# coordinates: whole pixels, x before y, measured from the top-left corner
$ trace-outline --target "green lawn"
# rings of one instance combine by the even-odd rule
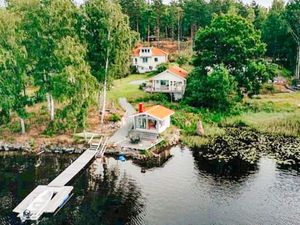
[[[258,99],[252,99],[247,101],[261,109],[257,112],[245,112],[238,116],[228,117],[224,123],[230,125],[235,124],[242,123],[259,131],[268,133],[285,135],[292,136],[300,136],[300,92],[296,93],[283,93],[271,95],[263,95]]]
[[[118,99],[121,97],[126,97],[128,101],[132,101],[137,98],[141,97],[145,97],[149,94],[145,92],[144,91],[139,89],[139,85],[137,84],[131,84],[131,82],[139,80],[146,80],[148,79],[152,76],[148,74],[132,74],[125,78],[119,79],[114,81],[113,84],[112,88],[109,90],[108,95],[108,99],[113,102],[118,103]]]

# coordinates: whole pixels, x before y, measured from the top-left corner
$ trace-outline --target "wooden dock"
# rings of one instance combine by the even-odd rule
[[[87,164],[95,157],[98,152],[98,148],[97,150],[92,149],[88,149],[68,167],[58,176],[51,182],[47,185],[50,186],[56,186],[60,187],[65,185],[71,181],[82,169],[84,169]]]
[[[104,153],[106,149],[108,138],[102,138],[96,143],[92,142],[93,136],[89,141],[90,147],[68,167],[59,175],[51,182],[47,185],[40,185],[35,188],[12,212],[19,213],[23,213],[33,201],[37,197],[44,192],[48,190],[52,190],[55,194],[47,206],[43,211],[43,213],[54,213],[62,207],[63,207],[66,202],[71,197],[71,193],[74,187],[70,186],[64,186],[67,184],[82,170],[91,162],[93,158],[98,157],[103,157]]]

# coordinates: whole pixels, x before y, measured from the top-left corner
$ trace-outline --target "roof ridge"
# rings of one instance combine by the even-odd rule
[[[147,112],[151,111],[159,107],[161,105],[155,105],[151,107]]]

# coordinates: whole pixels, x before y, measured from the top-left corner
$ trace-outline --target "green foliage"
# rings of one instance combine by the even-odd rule
[[[82,7],[82,26],[85,28],[82,33],[83,39],[87,44],[87,59],[91,67],[92,74],[100,82],[104,81],[105,69],[107,55],[109,51],[109,57],[108,76],[110,80],[123,77],[129,73],[131,58],[130,57],[131,50],[134,46],[136,39],[136,34],[131,31],[129,26],[128,19],[122,12],[120,6],[116,3],[106,0],[87,0]],[[108,33],[110,33],[110,37],[108,37]]]
[[[190,113],[183,111],[178,111],[172,117],[172,124],[173,124],[177,127],[183,130],[186,135],[194,135],[196,134],[197,124],[200,119],[200,118],[199,114]]]
[[[240,17],[232,15],[224,15],[214,19],[210,26],[205,29],[199,31],[196,36],[195,43],[195,47],[196,55],[194,65],[202,68],[211,67],[214,65],[224,64],[232,72],[238,73],[246,64],[248,60],[260,58],[265,53],[265,45],[260,40],[260,34],[254,29],[253,25],[246,20]]]
[[[113,122],[117,122],[121,120],[121,117],[117,114],[113,114],[109,117],[109,121]]]
[[[184,66],[182,65],[189,64],[191,61],[191,55],[190,55],[187,53],[183,53],[181,52],[178,56],[176,60],[176,63],[180,66]]]
[[[195,66],[200,68],[204,71],[217,65],[223,64],[230,72],[237,82],[239,87],[251,96],[258,93],[261,87],[261,84],[274,77],[276,70],[276,66],[268,63],[261,58],[265,52],[265,46],[260,39],[260,33],[254,29],[253,25],[245,19],[234,15],[225,15],[215,18],[210,26],[203,30],[200,30],[197,34],[195,42],[195,46],[196,56],[194,62]]]
[[[79,41],[71,37],[67,37],[58,42],[57,48],[54,52],[54,54],[57,58],[57,63],[58,73],[53,78],[53,96],[59,101],[64,103],[64,107],[62,111],[63,115],[63,118],[70,118],[76,121],[79,127],[84,127],[87,111],[91,103],[93,103],[97,88],[97,81],[91,74],[89,65],[85,62],[86,50],[85,46],[80,44]]]
[[[169,100],[168,96],[166,94],[160,93],[153,93],[155,94],[148,95],[144,97],[139,97],[134,100],[135,103],[144,102],[160,102],[160,104],[168,104]]]
[[[196,69],[190,76],[189,75],[187,88],[185,96],[187,103],[195,107],[206,107],[212,109],[225,111],[229,111],[236,103],[240,99],[237,90],[237,85],[233,77],[229,73],[227,69],[222,66],[214,68],[212,72],[208,75],[202,74],[200,70]]]
[[[162,72],[168,69],[169,65],[168,63],[163,63],[159,65],[158,64],[156,71],[155,71],[157,74]]]
[[[10,114],[10,112],[16,112],[20,118],[26,118],[27,113],[25,108],[28,102],[29,97],[27,96],[26,89],[26,84],[27,56],[27,52],[22,43],[24,39],[24,34],[20,30],[20,17],[16,14],[5,9],[1,8],[0,11],[0,31],[1,35],[0,40],[0,106],[0,123],[8,122]]]

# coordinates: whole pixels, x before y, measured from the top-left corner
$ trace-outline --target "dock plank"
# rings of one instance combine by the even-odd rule
[[[73,179],[89,162],[94,158],[97,153],[97,151],[91,150],[87,150],[78,158],[68,167],[57,177],[51,182],[50,181],[49,186],[63,186],[65,185]]]

